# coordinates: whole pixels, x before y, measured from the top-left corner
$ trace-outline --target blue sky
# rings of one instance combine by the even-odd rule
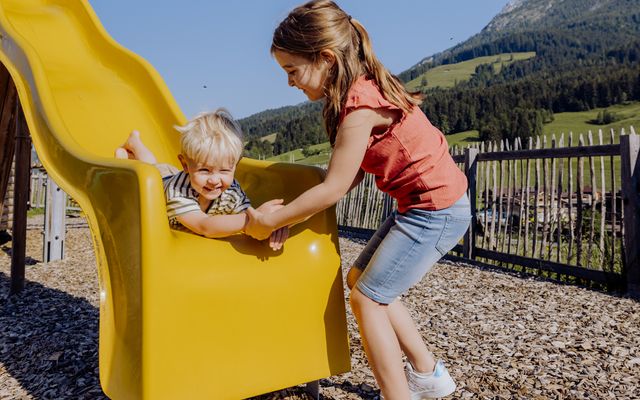
[[[185,0],[180,2],[173,0],[89,0],[107,30],[118,42],[147,59],[161,74],[186,116],[190,117],[198,112],[222,106],[227,107],[235,117],[242,118],[267,109],[304,102],[307,98],[298,90],[287,86],[286,77],[269,54],[272,31],[293,7],[304,2],[296,0]],[[341,7],[364,24],[371,36],[375,52],[384,64],[394,73],[401,73],[425,57],[453,46],[478,32],[507,4],[507,0],[337,0]]]

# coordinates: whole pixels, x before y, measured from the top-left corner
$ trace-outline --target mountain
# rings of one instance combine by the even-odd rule
[[[405,83],[422,77],[428,71],[436,67],[504,53],[535,52],[535,57],[496,68],[494,64],[479,65],[471,79],[448,89],[423,89],[426,99],[421,107],[433,123],[448,134],[472,129],[479,130],[482,139],[499,139],[503,137],[532,135],[541,130],[542,123],[553,119],[553,113],[567,111],[583,111],[631,100],[640,100],[640,0],[513,0],[504,7],[481,32],[445,51],[426,57],[397,76]],[[304,103],[299,106],[262,113],[240,121],[249,136],[256,137],[278,132],[274,147],[276,154],[313,143],[292,139],[300,136],[302,132],[289,130],[318,121],[321,125],[321,104]],[[321,126],[314,126],[308,139],[326,140],[319,133]]]
[[[586,58],[599,57],[605,51],[638,42],[640,31],[640,0],[513,0],[505,6],[501,12],[492,19],[482,31],[463,42],[447,50],[425,58],[409,69],[398,75],[403,82],[414,79],[428,69],[438,65],[455,63],[479,57],[496,54],[496,48],[501,48],[505,52],[520,52],[535,51],[544,57],[554,53],[568,53],[558,57],[554,61],[574,62]]]
[[[482,33],[508,32],[571,28],[581,25],[588,27],[596,27],[602,25],[607,25],[613,22],[620,23],[621,11],[633,6],[634,1],[621,0],[514,0],[507,4],[501,12],[483,29]],[[637,23],[635,27],[631,26],[625,27],[637,31]]]

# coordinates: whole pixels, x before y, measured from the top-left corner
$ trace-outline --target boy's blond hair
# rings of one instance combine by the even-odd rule
[[[227,164],[235,166],[243,154],[242,131],[239,125],[225,108],[220,108],[214,111],[201,113],[184,125],[174,127],[182,133],[181,146],[182,154],[192,161],[199,163],[218,166]]]

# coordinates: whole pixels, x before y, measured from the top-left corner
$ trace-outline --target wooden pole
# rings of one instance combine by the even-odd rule
[[[612,155],[610,159],[611,194],[611,213],[610,213],[612,232],[611,255],[609,271],[613,273],[615,266],[617,243],[617,236],[619,231],[617,220],[617,190],[615,168],[615,161]],[[613,144],[615,140],[615,133],[612,128],[610,133],[611,137],[611,144]]]
[[[13,116],[17,96],[15,86],[10,78],[7,70],[0,63],[0,90],[0,94],[2,103],[0,106],[0,198],[0,212],[1,214],[9,183],[15,149],[15,124],[13,121]]]
[[[640,168],[638,156],[640,149],[640,138],[636,135],[626,135],[620,137],[621,153],[621,161],[622,201],[624,209],[624,231],[625,257],[626,261],[625,270],[627,285],[627,290],[629,294],[635,297],[640,297],[640,243],[638,239],[640,232]]]
[[[478,154],[478,150],[474,148],[467,148],[465,151],[465,160],[464,167],[468,182],[468,195],[470,202],[472,220],[463,240],[463,257],[470,259],[474,259],[476,223],[476,216],[477,186],[476,188],[477,164],[476,159]]]
[[[16,139],[15,160],[15,182],[14,205],[14,218],[12,231],[13,235],[12,250],[11,275],[11,284],[10,295],[18,294],[24,287],[25,279],[26,235],[27,214],[29,197],[30,160],[31,158],[31,140],[29,131],[26,125],[20,104],[16,102],[14,118],[15,118],[15,135]]]
[[[43,247],[43,262],[49,262],[65,258],[64,257],[65,223],[66,211],[67,195],[55,182],[49,175],[48,175],[45,205],[45,221]]]
[[[591,182],[591,193],[590,198],[591,204],[590,213],[591,211],[590,222],[589,239],[587,249],[587,255],[586,264],[587,268],[592,268],[593,247],[595,235],[595,228],[596,220],[595,216],[596,212],[596,201],[597,185],[595,173],[595,162],[594,157],[589,157],[589,163]],[[588,130],[588,140],[589,146],[593,146],[593,138],[592,131]]]
[[[577,180],[577,203],[576,208],[577,212],[575,229],[576,233],[576,266],[583,266],[583,237],[582,233],[583,227],[583,216],[584,207],[583,203],[584,183],[584,157],[578,157]],[[584,147],[585,145],[583,135],[579,134],[579,146]]]
[[[11,255],[11,295],[19,293],[24,287],[24,273],[27,237],[27,211],[29,208],[29,175],[31,171],[31,136],[24,120],[24,116],[19,102],[16,102],[15,123],[16,142],[15,159],[15,169],[16,173],[15,182],[15,190],[13,200],[14,205],[13,226],[13,241]]]

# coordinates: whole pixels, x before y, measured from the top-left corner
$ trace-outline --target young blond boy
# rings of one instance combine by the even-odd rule
[[[168,164],[158,164],[154,155],[141,141],[139,132],[133,131],[124,144],[115,151],[116,158],[139,160],[156,166],[162,175],[168,217],[172,225],[181,225],[198,234],[211,238],[223,237],[243,232],[248,219],[245,212],[250,206],[250,201],[234,177],[236,166],[242,156],[243,149],[241,127],[224,108],[200,114],[183,126],[175,128],[181,133],[181,152],[178,157],[183,169],[182,171]],[[288,227],[273,233],[270,238],[270,246],[275,250],[279,250],[288,236]],[[282,200],[273,200],[260,206],[258,210],[269,213],[281,207]]]

